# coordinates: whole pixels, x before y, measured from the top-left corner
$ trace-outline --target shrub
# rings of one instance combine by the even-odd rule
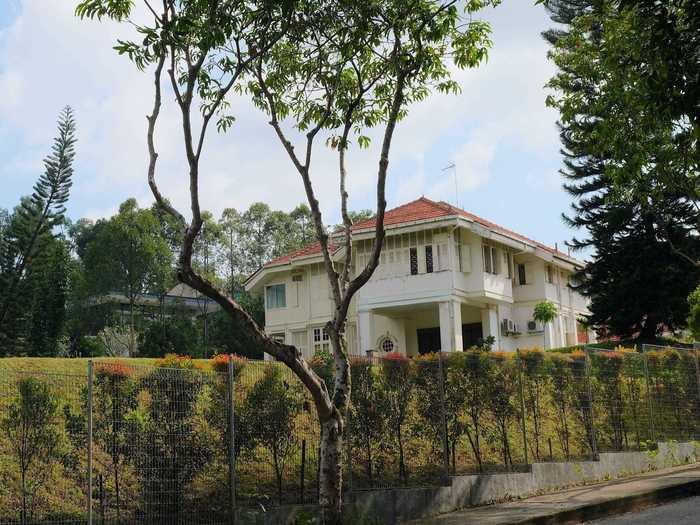
[[[39,492],[47,482],[51,471],[51,463],[58,459],[61,434],[55,420],[58,414],[58,402],[47,383],[32,377],[21,379],[18,384],[19,397],[8,406],[5,414],[0,421],[0,427],[9,440],[12,454],[18,465],[20,473],[20,488],[21,501],[19,510],[21,523],[27,523],[33,520],[33,516],[38,503]]]
[[[280,367],[272,365],[265,368],[262,379],[255,383],[251,389],[246,399],[245,417],[249,427],[252,442],[261,446],[268,451],[270,462],[274,470],[276,480],[278,500],[281,504],[283,497],[283,476],[285,466],[292,455],[297,444],[297,439],[295,435],[295,418],[301,411],[303,402],[301,396],[283,379]]]
[[[240,376],[240,375],[247,363],[247,358],[233,354],[232,355],[226,354],[217,354],[212,359],[212,368],[215,372],[222,373],[228,373],[228,362],[231,357],[233,364],[233,371],[234,379]]]

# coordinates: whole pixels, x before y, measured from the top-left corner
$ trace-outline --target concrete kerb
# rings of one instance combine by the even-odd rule
[[[696,480],[669,487],[658,489],[642,494],[638,494],[612,499],[607,501],[594,503],[576,508],[559,511],[546,515],[511,523],[510,525],[561,525],[576,524],[615,515],[641,510],[645,508],[683,498],[700,495],[700,480]]]

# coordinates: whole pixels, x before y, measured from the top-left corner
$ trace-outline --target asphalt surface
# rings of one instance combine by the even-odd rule
[[[585,522],[589,525],[657,525],[661,524],[668,525],[697,525],[700,521],[700,496],[696,496],[671,503],[650,508],[644,510],[639,512],[634,512],[600,520]]]

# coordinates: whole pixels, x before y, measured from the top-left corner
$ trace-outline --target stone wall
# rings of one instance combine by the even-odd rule
[[[553,492],[575,486],[627,477],[664,468],[700,461],[700,442],[678,443],[659,443],[658,450],[649,452],[623,452],[601,453],[596,461],[534,463],[529,472],[457,476],[451,477],[447,486],[414,488],[359,491],[346,498],[347,512],[353,516],[351,523],[374,525],[392,525],[414,519],[442,514],[470,506],[484,505]],[[313,506],[288,506],[268,510],[242,511],[237,522],[241,524],[269,525],[294,524],[296,519],[311,519],[317,512]]]

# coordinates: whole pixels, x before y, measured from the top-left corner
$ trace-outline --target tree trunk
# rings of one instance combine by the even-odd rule
[[[322,524],[327,525],[342,525],[342,467],[341,456],[343,445],[342,428],[343,422],[339,413],[335,411],[327,417],[321,419],[320,468],[319,480],[320,488],[319,499],[322,515]]]

